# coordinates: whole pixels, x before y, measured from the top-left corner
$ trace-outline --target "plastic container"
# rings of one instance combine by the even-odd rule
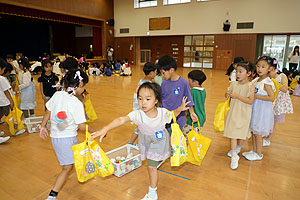
[[[108,152],[106,152],[106,154],[111,161],[114,167],[115,172],[114,173],[115,176],[120,177],[141,166],[142,165],[141,156],[141,155],[137,146],[136,146],[128,144],[125,145],[115,149]],[[122,159],[118,160],[117,158],[123,158],[123,161]],[[132,155],[130,156],[128,158],[128,155]]]
[[[30,117],[25,119],[25,123],[27,127],[27,129],[29,133],[40,132],[42,120],[43,118],[42,116],[40,117]],[[50,130],[50,121],[48,121],[46,125],[47,130]]]

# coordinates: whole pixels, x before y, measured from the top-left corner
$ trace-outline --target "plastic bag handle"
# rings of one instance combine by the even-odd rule
[[[172,115],[173,123],[176,123],[176,118],[174,112],[175,111],[172,111]]]
[[[85,141],[87,144],[89,149],[89,153],[94,165],[95,165],[95,166],[97,170],[97,165],[95,160],[94,159],[92,154],[91,153],[90,148],[91,150],[90,141],[89,140],[91,136],[90,135],[88,131],[88,124],[86,124],[86,141]]]
[[[199,135],[201,135],[201,130],[199,120],[197,121],[199,130]],[[194,130],[194,123],[195,123],[197,122],[192,122],[192,130]]]

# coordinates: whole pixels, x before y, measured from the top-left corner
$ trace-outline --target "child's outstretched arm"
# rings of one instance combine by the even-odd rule
[[[4,93],[9,101],[10,101],[10,107],[12,111],[14,107],[14,102],[10,93],[9,90],[5,90],[7,91],[4,91]]]
[[[238,94],[233,92],[228,94],[230,95],[229,96],[233,99],[237,99],[247,104],[251,104],[250,105],[253,103],[254,99],[255,86],[253,84],[250,90],[250,96],[248,97],[244,97]]]
[[[46,128],[46,124],[50,117],[51,111],[47,110],[46,110],[41,124],[40,135],[41,138],[45,140],[46,138],[47,140],[48,135],[49,135],[47,130]]]
[[[175,117],[177,117],[181,112],[186,110],[190,108],[186,106],[188,105],[187,104],[191,103],[189,102],[191,101],[186,102],[187,98],[187,97],[184,96],[182,100],[182,103],[177,109],[173,110]]]
[[[194,122],[198,121],[198,117],[194,111],[193,106],[190,106],[189,109],[190,115],[193,122]]]
[[[114,120],[106,126],[102,128],[102,129],[91,134],[91,136],[90,141],[91,141],[97,137],[100,136],[100,141],[101,143],[103,138],[107,133],[108,131],[115,128],[120,126],[129,121],[130,121],[130,118],[127,116],[122,116],[124,117],[120,117]]]
[[[284,84],[278,89],[284,93],[286,93],[288,90],[288,80],[286,76],[284,74],[281,79],[281,82]]]

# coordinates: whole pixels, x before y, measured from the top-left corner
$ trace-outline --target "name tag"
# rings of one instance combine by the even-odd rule
[[[162,139],[163,137],[163,131],[161,130],[156,132],[155,131],[155,135],[157,139]]]

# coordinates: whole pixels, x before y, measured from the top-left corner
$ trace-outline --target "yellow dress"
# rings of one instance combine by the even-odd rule
[[[224,132],[224,136],[229,138],[238,139],[245,139],[250,137],[251,135],[250,126],[252,107],[252,105],[248,104],[245,103],[237,99],[231,99],[230,102],[230,110],[227,115],[226,120]],[[228,89],[229,92],[233,92],[238,94],[244,97],[249,97],[252,84],[251,82],[245,84],[241,84],[237,81],[231,83]]]

